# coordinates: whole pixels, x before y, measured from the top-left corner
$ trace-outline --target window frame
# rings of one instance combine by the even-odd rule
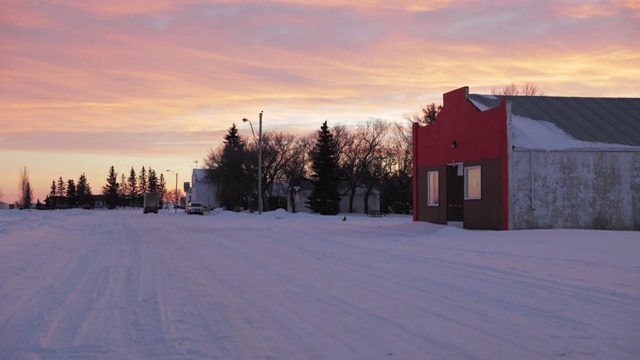
[[[439,206],[439,170],[427,170],[427,206],[435,207]],[[435,180],[435,189],[433,185],[432,180]],[[435,192],[431,191],[435,190]]]
[[[482,200],[482,174],[481,165],[474,166],[464,167],[464,200]],[[469,172],[474,170],[478,170],[478,176],[477,195],[473,192],[470,197],[469,190],[469,182],[470,178],[469,176]]]

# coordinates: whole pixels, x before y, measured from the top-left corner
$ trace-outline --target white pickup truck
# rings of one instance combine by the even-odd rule
[[[204,210],[202,204],[197,202],[190,202],[186,208],[186,213],[189,214],[198,214],[202,215],[204,214]]]

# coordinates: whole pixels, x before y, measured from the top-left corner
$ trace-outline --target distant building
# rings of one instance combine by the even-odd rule
[[[71,199],[66,196],[58,196],[50,195],[45,198],[44,207],[50,209],[65,209],[75,207],[75,203]]]
[[[287,203],[287,208],[290,213],[295,209],[295,212],[312,212],[310,208],[307,207],[306,203],[313,190],[313,183],[309,180],[303,180],[298,183],[298,186],[294,187],[294,194],[293,199],[289,199]],[[356,192],[353,203],[353,213],[365,213],[365,200],[366,186],[361,186],[356,188]],[[339,193],[341,194],[340,209],[340,213],[347,213],[349,209],[349,202],[350,192],[347,188],[346,184],[342,184],[339,188]],[[380,191],[376,186],[372,191],[369,197],[368,204],[368,210],[373,211],[380,211]]]
[[[216,197],[216,187],[207,177],[207,169],[193,169],[191,179],[191,186],[189,187],[185,186],[186,200],[187,204],[190,202],[198,202],[210,209],[220,207]]]
[[[481,229],[588,228],[640,230],[640,98],[593,98],[530,96],[498,96],[469,94],[465,87],[444,94],[443,108],[432,125],[421,127],[415,124],[413,128],[413,142],[414,220],[445,224],[450,221],[462,221],[464,228]]]

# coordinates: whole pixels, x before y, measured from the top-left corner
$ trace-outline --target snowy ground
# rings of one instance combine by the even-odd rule
[[[194,216],[165,212],[144,215],[140,209],[111,211],[0,211],[0,359],[61,359],[88,358],[121,359],[582,359],[640,359],[640,236],[639,232],[577,231],[473,231],[413,222],[407,217],[366,218],[361,216],[335,217],[275,213],[253,214],[223,213]]]

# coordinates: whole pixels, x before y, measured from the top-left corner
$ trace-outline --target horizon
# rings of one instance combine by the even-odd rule
[[[257,129],[258,113],[264,111],[263,130],[304,134],[316,131],[326,119],[331,127],[339,124],[351,127],[375,117],[398,123],[430,103],[442,104],[442,94],[467,85],[472,93],[488,93],[513,83],[533,83],[547,96],[640,97],[640,46],[637,41],[640,25],[640,4],[630,1],[540,1],[516,3],[441,0],[424,5],[373,0],[365,2],[285,0],[281,1],[143,1],[132,3],[122,0],[96,3],[73,0],[1,3],[0,7],[1,80],[0,85],[0,161],[4,166],[0,175],[1,201],[12,204],[17,199],[20,170],[27,166],[35,202],[48,194],[52,179],[76,180],[84,172],[95,194],[100,192],[112,165],[119,174],[150,167],[164,175],[168,187],[174,187],[175,177],[167,168],[179,174],[178,187],[190,180],[192,167],[201,167],[208,151],[219,146],[228,129],[235,123],[244,138],[252,139],[251,128],[241,120],[248,117]]]

